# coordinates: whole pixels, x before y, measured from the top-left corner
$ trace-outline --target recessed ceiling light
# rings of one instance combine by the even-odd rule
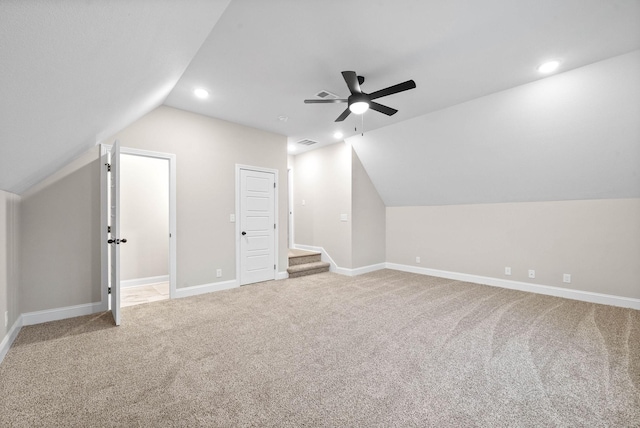
[[[288,152],[291,153],[295,152],[296,148],[297,147],[293,144],[288,144]]]
[[[278,120],[283,122],[287,122],[288,121],[288,117],[284,115],[280,115],[279,117],[278,115]]]
[[[537,70],[542,73],[550,73],[556,70],[560,64],[560,62],[556,60],[552,61],[546,62],[539,66]]]
[[[209,96],[209,92],[206,90],[202,88],[195,88],[193,92],[196,97],[201,99],[205,99]]]
[[[334,133],[333,136],[336,139],[341,139],[343,137],[343,133],[342,133],[338,131]]]

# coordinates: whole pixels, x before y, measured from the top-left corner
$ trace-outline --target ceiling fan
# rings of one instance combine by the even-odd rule
[[[362,114],[371,107],[371,109],[390,116],[396,113],[398,110],[386,106],[373,101],[375,99],[390,95],[411,89],[416,88],[415,81],[409,80],[368,94],[361,91],[360,85],[366,80],[361,76],[357,76],[356,72],[352,71],[343,71],[342,75],[351,93],[347,99],[307,99],[303,101],[308,104],[315,103],[348,103],[348,108],[334,121],[337,122],[343,121],[350,113],[358,114]]]

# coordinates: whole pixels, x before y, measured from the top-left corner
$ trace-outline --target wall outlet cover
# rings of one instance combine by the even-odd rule
[[[531,278],[535,278],[535,270],[528,270],[528,277]]]
[[[421,263],[421,258],[420,257],[416,257],[416,263]]]
[[[511,275],[511,267],[505,267],[505,275]]]
[[[222,277],[222,269],[217,269],[216,272],[216,277],[218,278]]]
[[[571,274],[563,274],[563,282],[566,283],[571,283]]]

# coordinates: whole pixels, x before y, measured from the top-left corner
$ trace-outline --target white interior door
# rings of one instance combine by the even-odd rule
[[[275,270],[276,266],[275,259],[275,174],[244,169],[240,169],[240,201],[239,205],[240,211],[240,285],[275,279]]]
[[[120,325],[120,259],[119,216],[120,184],[119,166],[120,156],[120,148],[119,143],[117,140],[113,145],[111,153],[110,166],[110,184],[109,189],[110,219],[109,223],[110,227],[110,234],[108,244],[110,247],[110,280],[109,284],[111,292],[110,297],[110,305],[114,321],[116,325]]]

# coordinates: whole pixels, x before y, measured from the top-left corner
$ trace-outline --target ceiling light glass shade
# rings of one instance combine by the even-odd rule
[[[350,111],[355,114],[362,114],[365,112],[369,109],[369,105],[368,103],[363,101],[359,101],[351,104],[349,106]]]
[[[204,99],[208,97],[209,93],[208,91],[202,88],[196,88],[194,91],[194,95],[199,98]]]
[[[542,73],[549,73],[555,71],[558,67],[560,63],[559,61],[550,61],[543,64],[538,67],[538,71]]]
[[[341,139],[343,137],[343,133],[342,133],[338,131],[333,134],[333,137],[336,139]]]

